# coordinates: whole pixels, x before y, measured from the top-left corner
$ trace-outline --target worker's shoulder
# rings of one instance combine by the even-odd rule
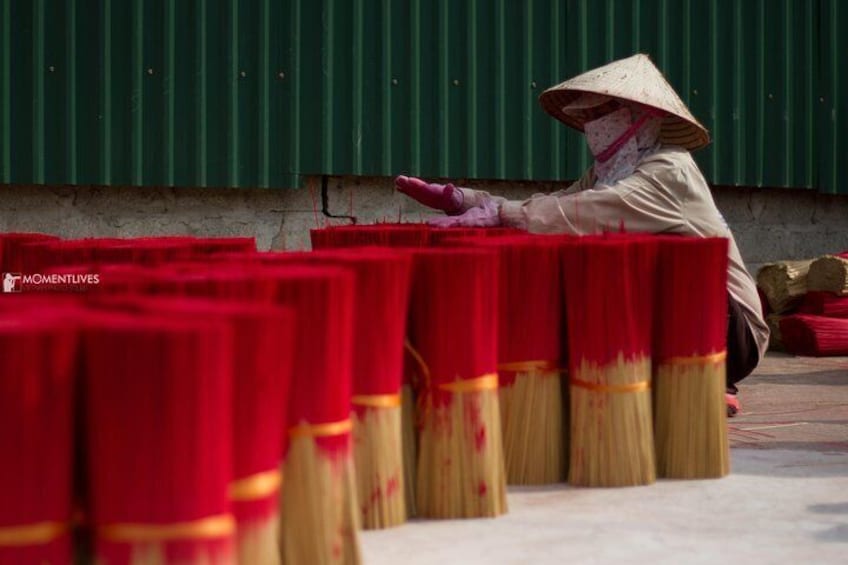
[[[643,159],[640,165],[649,168],[663,168],[667,167],[676,168],[693,168],[697,169],[697,165],[692,157],[691,153],[687,149],[677,146],[672,146],[662,145],[661,147]]]
[[[680,185],[685,186],[688,190],[707,189],[706,181],[690,152],[684,148],[676,146],[662,146],[643,159],[637,168],[638,175],[654,186],[658,185],[671,187]]]

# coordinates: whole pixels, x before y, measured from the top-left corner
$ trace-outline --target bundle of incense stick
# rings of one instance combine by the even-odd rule
[[[412,517],[417,515],[416,501],[419,430],[419,418],[416,391],[421,389],[426,380],[427,370],[426,365],[407,337],[405,341],[402,366],[401,409],[402,458],[407,516]]]
[[[405,483],[408,487],[406,491],[407,510],[409,516],[417,515],[415,490],[411,485],[417,485],[418,447],[418,418],[416,389],[425,381],[426,365],[408,339],[404,351],[403,383],[401,389],[402,408],[403,456]],[[449,228],[445,229],[429,229],[427,244],[434,246],[451,246],[462,245],[465,238],[492,236],[524,232],[510,228]]]
[[[102,294],[110,295],[131,294],[146,294],[152,292],[154,283],[158,276],[156,268],[152,268],[133,264],[105,264],[103,265],[93,265],[85,267],[89,273],[98,274],[98,284],[87,289],[87,294],[92,296]]]
[[[44,270],[44,274],[77,275],[77,279],[84,282],[70,282],[60,287],[59,291],[64,293],[77,294],[83,299],[99,300],[105,296],[126,295],[139,295],[151,292],[155,281],[159,275],[156,269],[150,267],[124,263],[116,264],[86,264],[52,267]]]
[[[76,332],[66,319],[21,309],[16,312],[5,312],[0,321],[0,563],[16,564],[33,563],[52,565],[64,565],[72,562],[71,524],[72,512],[73,404],[76,375]]]
[[[405,333],[410,283],[411,253],[390,249],[361,247],[356,248],[298,253],[266,254],[262,260],[267,264],[289,264],[296,263],[336,265],[349,268],[355,275],[355,293],[352,409],[354,454],[362,526],[367,529],[385,528],[401,524],[407,519],[401,428],[401,400],[400,393]]]
[[[657,471],[660,477],[685,479],[714,478],[726,475],[729,471],[729,452],[724,395],[726,386],[727,280],[727,240],[723,238],[698,238],[666,237],[660,243],[657,283],[656,316],[654,347],[654,413]]]
[[[454,240],[454,244],[461,244],[461,241],[457,241],[458,238],[479,237],[497,237],[526,234],[523,230],[507,227],[490,227],[486,228],[478,227],[455,227],[451,228],[433,228],[430,233],[430,245],[441,246],[446,244],[447,240]]]
[[[329,248],[379,245],[415,249],[430,246],[430,235],[433,231],[428,224],[376,224],[370,225],[340,226],[313,230],[310,232],[313,249],[319,250]],[[403,459],[407,515],[412,516],[416,515],[414,490],[417,461],[417,435],[415,425],[415,397],[411,381],[411,375],[416,372],[417,362],[408,347],[404,358],[403,383],[401,389],[402,405],[401,409],[403,438]]]
[[[157,263],[162,261],[155,255],[165,255],[164,259],[168,261],[176,261],[195,258],[204,259],[210,255],[224,253],[256,253],[255,239],[251,237],[211,237],[207,238],[191,236],[156,236],[152,237],[130,238],[124,240],[128,247],[136,246],[139,261]]]
[[[276,300],[282,304],[289,304],[295,309],[297,319],[309,321],[298,326],[296,335],[294,369],[289,412],[289,442],[285,465],[286,480],[282,488],[281,521],[282,562],[288,564],[352,564],[361,562],[358,540],[359,516],[350,432],[352,427],[350,416],[353,354],[353,320],[354,274],[340,267],[292,265],[265,269],[277,277]]]
[[[353,394],[354,450],[360,506],[362,510],[362,524],[366,529],[396,526],[406,521],[406,487],[404,483],[400,392],[411,270],[411,256],[405,253],[379,254],[372,251],[358,254],[345,263],[356,271],[356,301]]]
[[[462,518],[498,516],[506,511],[505,478],[497,385],[498,259],[496,251],[476,248],[434,249],[418,251],[414,260],[413,293],[411,303],[411,340],[424,366],[424,381],[419,397],[421,423],[417,481],[417,511],[420,516],[435,518]]]
[[[381,245],[411,249],[425,247],[429,242],[430,227],[425,224],[378,224],[367,226],[344,226],[312,230],[313,247],[320,251],[325,251],[332,248]],[[401,388],[402,445],[403,451],[404,487],[406,512],[407,516],[415,515],[415,499],[414,494],[417,438],[415,433],[414,396],[408,380],[408,375],[414,365],[409,363],[410,358],[407,354],[404,358],[403,384]],[[284,263],[293,259],[287,254],[261,254],[260,261],[267,264]]]
[[[270,304],[275,301],[276,285],[276,278],[256,266],[238,263],[217,263],[213,266],[194,263],[178,263],[165,266],[157,272],[151,286],[150,292],[156,294],[164,294],[258,302]]]
[[[66,310],[70,310],[72,315],[77,314],[84,304],[83,297],[78,293],[59,294],[39,293],[12,294],[0,293],[0,315],[4,316],[8,314],[17,315],[17,313],[32,312],[39,315],[47,313],[65,313]]]
[[[233,540],[235,525],[227,492],[232,479],[232,334],[228,326],[205,319],[188,321],[169,316],[97,312],[86,316],[83,341],[85,380],[88,521],[94,533],[94,561],[106,564],[228,564],[234,561]]]
[[[214,252],[199,259],[207,265],[221,263],[233,265],[256,265],[261,263],[262,257],[277,252],[243,251],[239,252],[231,251],[225,252]]]
[[[651,369],[650,348],[651,334],[650,315],[652,288],[643,289],[638,286],[656,266],[649,261],[639,266],[632,258],[636,244],[624,238],[587,237],[565,243],[562,248],[565,281],[569,351],[570,427],[569,483],[581,486],[628,486],[649,484],[655,481],[655,471],[650,388]]]
[[[798,309],[798,313],[818,315],[821,316],[839,318],[848,318],[848,297],[844,296],[840,296],[827,292],[813,291],[807,293]]]
[[[779,323],[786,316],[775,314],[770,314],[766,316],[766,322],[770,330],[768,348],[769,351],[785,351],[781,334]]]
[[[156,240],[108,238],[88,238],[75,240],[44,241],[26,244],[24,248],[27,255],[26,259],[27,267],[36,273],[49,268],[77,264],[129,263],[154,264],[189,256],[190,249],[187,244]]]
[[[800,314],[786,316],[779,322],[783,344],[788,352],[796,355],[819,356],[831,356],[848,355],[848,318],[832,318],[828,317]]]
[[[192,243],[190,239],[176,238],[133,238],[116,240],[112,239],[101,240],[97,239],[92,241],[92,261],[99,264],[116,263],[128,263],[146,265],[156,265],[175,261],[186,260],[192,257]]]
[[[278,510],[282,472],[281,467],[287,404],[292,368],[294,329],[294,314],[291,309],[254,303],[199,299],[165,298],[135,298],[125,303],[128,307],[165,315],[226,322],[233,330],[233,383],[233,481],[228,488],[236,523],[237,562],[261,565],[274,565],[280,562],[278,540],[279,515]]]
[[[216,253],[242,253],[255,252],[255,241],[251,238],[201,238],[177,236],[130,238],[91,238],[75,240],[60,240],[54,236],[39,234],[6,234],[4,247],[9,247],[8,258],[15,271],[37,272],[47,268],[83,263],[101,264],[116,263],[129,263],[149,265],[200,258]]]
[[[759,269],[756,280],[758,287],[766,297],[770,308],[773,313],[780,314],[792,310],[807,291],[808,285],[808,275],[812,263],[810,259],[800,261],[782,261],[765,265]]]
[[[192,238],[188,240],[194,256],[204,256],[223,253],[249,253],[256,252],[256,242],[254,237],[214,237],[210,238]]]
[[[429,245],[429,235],[432,229],[426,224],[394,224],[387,223],[383,224],[337,226],[311,230],[310,234],[313,250],[342,247],[377,246],[406,247],[423,247]]]
[[[444,241],[450,245],[463,244],[497,249],[500,257],[499,329],[498,352],[499,393],[504,443],[504,453],[507,483],[525,485],[555,483],[565,479],[567,451],[560,368],[562,332],[562,288],[559,259],[559,240],[542,236],[517,235]]]
[[[821,257],[813,261],[809,269],[808,282],[807,289],[817,291],[827,291],[842,296],[848,296],[848,251],[837,255]]]
[[[58,236],[38,233],[4,233],[0,235],[0,268],[0,272],[27,273],[32,272],[29,268],[26,259],[25,246],[31,243],[55,241],[59,240]]]
[[[81,239],[79,240],[50,240],[38,241],[22,244],[20,251],[22,259],[22,271],[30,273],[40,273],[52,267],[79,264],[94,264],[94,248],[107,240]]]

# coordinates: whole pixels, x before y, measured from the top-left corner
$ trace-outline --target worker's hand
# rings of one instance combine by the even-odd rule
[[[470,208],[462,214],[455,216],[436,217],[429,220],[429,224],[436,227],[495,227],[501,225],[499,213],[501,208],[493,199],[486,199],[481,205]]]
[[[421,179],[415,177],[399,176],[395,180],[396,189],[428,207],[440,210],[450,214],[458,212],[462,206],[463,198],[462,192],[450,183],[444,185],[435,183],[428,183]]]

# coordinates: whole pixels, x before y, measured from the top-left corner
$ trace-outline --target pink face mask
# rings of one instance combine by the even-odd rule
[[[644,154],[655,147],[659,138],[662,121],[657,112],[635,110],[639,115],[634,119],[634,110],[628,107],[623,107],[598,119],[584,124],[584,130],[589,148],[596,160],[594,167],[597,185],[610,185],[633,173]]]

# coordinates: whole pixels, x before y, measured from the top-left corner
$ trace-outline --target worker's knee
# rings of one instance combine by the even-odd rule
[[[757,344],[745,319],[742,308],[733,298],[729,296],[727,346],[727,385],[728,391],[735,392],[735,385],[753,372],[760,360]]]

